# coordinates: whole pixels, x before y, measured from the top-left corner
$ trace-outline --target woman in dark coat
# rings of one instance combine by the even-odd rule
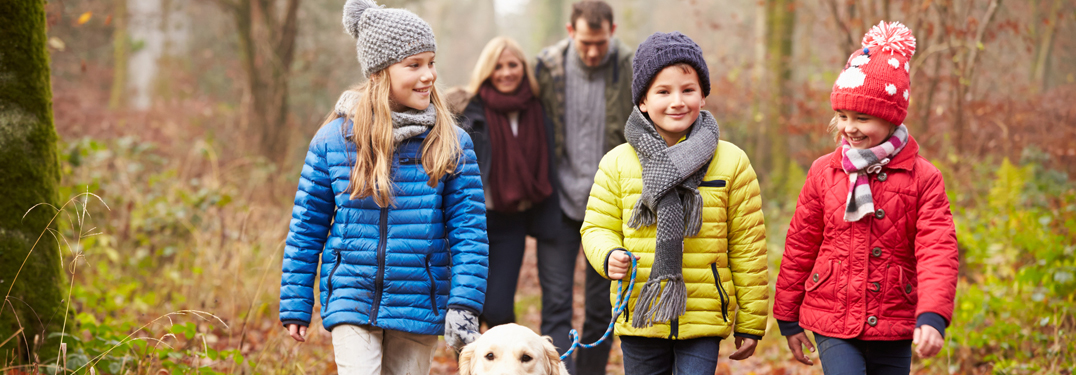
[[[536,237],[539,278],[542,290],[542,334],[551,336],[562,354],[570,344],[568,337],[572,313],[572,270],[551,269],[558,261],[557,257],[575,257],[577,253],[557,254],[555,242],[562,227],[561,212],[556,194],[555,163],[552,158],[552,127],[538,99],[538,85],[531,66],[517,43],[508,37],[496,37],[489,42],[480,55],[467,90],[471,97],[463,113],[460,125],[469,132],[474,142],[486,199],[488,232],[490,248],[486,298],[482,318],[490,327],[515,322],[514,299],[527,236]]]

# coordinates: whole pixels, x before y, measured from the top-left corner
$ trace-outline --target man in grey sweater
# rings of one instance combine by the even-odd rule
[[[542,50],[537,57],[535,74],[540,87],[539,97],[551,121],[556,165],[556,193],[562,213],[561,225],[556,254],[539,254],[558,266],[540,266],[539,275],[542,286],[542,334],[550,335],[561,354],[569,347],[567,333],[571,329],[573,272],[580,250],[580,233],[589,195],[600,160],[605,153],[625,141],[624,126],[631,111],[632,48],[612,36],[616,28],[611,7],[603,1],[586,0],[575,3],[567,26],[568,38]],[[609,281],[587,266],[585,294],[586,313],[581,338],[581,343],[592,343],[603,335],[612,317],[609,299]],[[566,364],[572,374],[604,374],[611,344],[610,339],[599,347],[577,350],[575,361],[568,357]]]

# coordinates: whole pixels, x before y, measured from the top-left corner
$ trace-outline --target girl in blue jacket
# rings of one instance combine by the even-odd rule
[[[367,83],[345,93],[326,122],[311,141],[301,175],[286,244],[281,285],[280,319],[294,339],[303,342],[314,304],[313,285],[316,273],[320,272],[319,296],[322,324],[331,333],[339,374],[428,374],[438,335],[444,334],[448,344],[458,349],[478,336],[477,315],[481,313],[486,285],[488,251],[483,193],[479,168],[470,138],[456,124],[434,85],[437,75],[434,65],[436,45],[430,25],[406,10],[380,8],[370,0],[349,0],[344,7],[344,27],[357,41],[358,57]]]

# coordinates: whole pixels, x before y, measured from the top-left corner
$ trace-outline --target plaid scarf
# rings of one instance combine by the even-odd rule
[[[884,165],[888,164],[893,157],[902,150],[907,143],[909,134],[906,126],[900,125],[889,139],[876,146],[866,149],[852,149],[846,139],[842,139],[843,156],[842,161],[842,168],[849,176],[849,190],[844,218],[845,222],[854,222],[875,211],[872,195],[867,174],[879,172]]]
[[[683,314],[686,310],[686,286],[682,275],[683,237],[697,235],[701,228],[703,201],[698,188],[715,153],[719,138],[719,126],[708,111],[702,111],[690,130],[687,139],[672,146],[668,145],[656,130],[652,121],[642,114],[636,105],[625,126],[625,135],[629,144],[635,149],[642,167],[643,185],[641,196],[635,205],[628,226],[638,229],[657,223],[656,233],[655,260],[648,279],[641,290],[635,306],[632,326],[638,328],[651,326],[655,322],[667,322]],[[660,284],[665,280],[665,288]]]

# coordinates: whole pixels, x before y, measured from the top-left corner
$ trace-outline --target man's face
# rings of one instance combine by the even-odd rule
[[[591,28],[584,18],[577,18],[574,25],[570,24],[567,27],[569,35],[573,40],[578,53],[586,66],[591,67],[598,66],[608,52],[609,48],[610,40],[615,30],[616,25],[603,20],[600,29]]]

